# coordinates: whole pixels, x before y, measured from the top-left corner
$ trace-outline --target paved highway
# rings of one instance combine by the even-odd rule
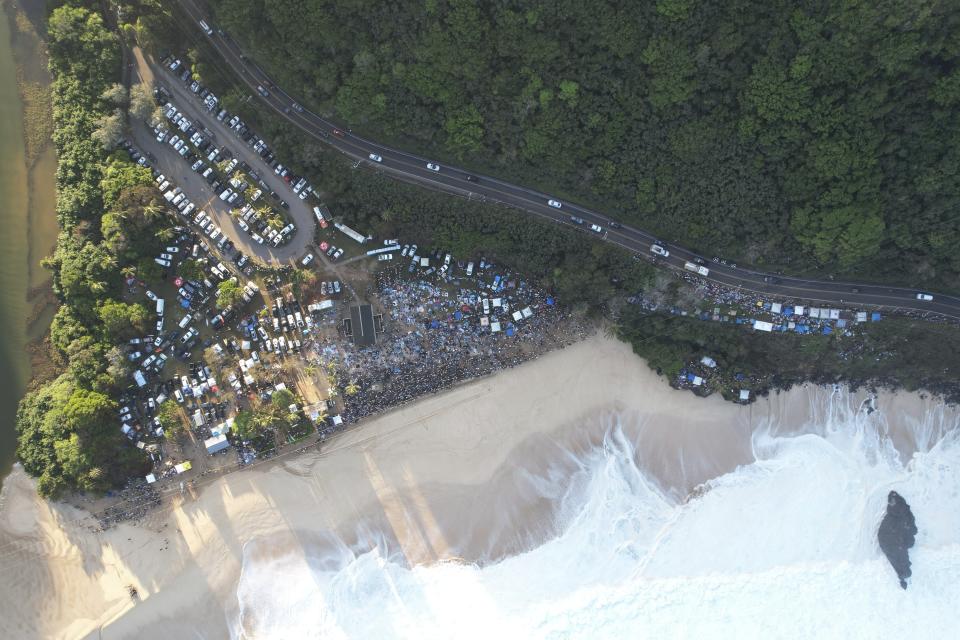
[[[439,162],[440,171],[429,170],[426,165],[434,161],[364,139],[298,105],[296,100],[273,82],[265,72],[249,58],[227,34],[214,29],[208,40],[239,79],[250,88],[251,94],[300,129],[351,157],[403,180],[469,198],[501,203],[559,223],[584,228],[588,234],[591,223],[604,229],[597,237],[643,256],[651,258],[650,247],[657,239],[645,231],[627,226],[611,228],[610,217],[570,202],[563,202],[561,209],[549,206],[550,195],[492,177],[476,174]],[[835,306],[882,307],[887,309],[938,313],[960,321],[960,298],[936,293],[932,301],[918,301],[916,289],[778,276],[758,271],[710,262],[708,279],[732,288]],[[669,244],[670,257],[656,259],[660,265],[682,270],[685,262],[699,256],[674,244]],[[195,22],[204,19],[210,24],[209,13],[201,9],[195,0],[179,0],[181,7]],[[571,216],[583,219],[583,225],[572,223]],[[378,163],[370,159],[370,153],[383,159]],[[266,90],[267,96],[258,92],[258,86]]]

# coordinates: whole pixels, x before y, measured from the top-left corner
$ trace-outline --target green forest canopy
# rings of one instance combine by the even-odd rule
[[[600,206],[622,219],[712,255],[719,253],[798,271],[817,269],[957,288],[960,269],[960,182],[956,179],[960,160],[960,15],[950,3],[931,1],[658,0],[654,2],[512,0],[478,3],[467,0],[398,0],[376,3],[347,0],[214,0],[218,23],[245,42],[285,87],[354,126],[389,140]]]

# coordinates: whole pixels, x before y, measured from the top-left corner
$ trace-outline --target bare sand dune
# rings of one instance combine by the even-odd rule
[[[5,482],[0,510],[0,558],[3,574],[0,614],[10,638],[87,637],[119,638],[226,637],[237,614],[235,592],[246,542],[270,538],[283,553],[320,545],[329,531],[349,540],[359,521],[387,531],[412,565],[459,557],[471,562],[494,559],[523,545],[524,535],[504,538],[498,534],[509,529],[537,537],[551,533],[535,496],[520,496],[510,504],[517,468],[545,466],[560,450],[574,448],[600,436],[614,413],[629,423],[640,456],[664,486],[683,495],[700,482],[751,460],[751,426],[769,420],[785,429],[798,428],[815,409],[809,390],[799,390],[743,407],[672,390],[622,343],[602,335],[522,366],[421,401],[375,419],[327,443],[322,451],[229,475],[153,514],[144,522],[94,534],[72,523],[84,514],[70,507],[46,504],[35,497],[33,484],[19,469]],[[126,585],[136,586],[142,600],[134,605]],[[919,411],[926,403],[912,395],[906,403]]]

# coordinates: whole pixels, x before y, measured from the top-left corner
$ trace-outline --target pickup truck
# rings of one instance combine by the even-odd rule
[[[685,262],[684,267],[687,270],[705,277],[709,275],[709,268],[702,266],[696,264],[691,262]]]

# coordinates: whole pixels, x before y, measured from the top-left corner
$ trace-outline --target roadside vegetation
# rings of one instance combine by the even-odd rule
[[[239,40],[283,87],[312,107],[374,137],[528,184],[608,210],[619,218],[700,251],[796,272],[819,271],[957,291],[960,271],[960,186],[953,170],[960,162],[960,46],[960,13],[941,3],[841,3],[735,0],[584,3],[576,0],[482,3],[459,0],[407,0],[369,5],[343,1],[279,3],[256,0],[214,0],[215,22]]]
[[[637,354],[647,360],[649,366],[672,381],[687,367],[708,355],[717,362],[717,374],[708,378],[702,392],[719,392],[729,400],[737,399],[740,388],[762,393],[808,382],[819,384],[846,383],[854,388],[873,387],[903,388],[910,391],[925,390],[941,394],[950,402],[960,402],[956,354],[960,351],[960,334],[955,327],[909,319],[889,317],[880,322],[855,325],[852,335],[800,335],[793,333],[759,335],[740,326],[702,321],[688,317],[644,313],[633,306],[624,312],[618,330],[619,337],[631,344]]]
[[[18,455],[26,471],[39,478],[38,491],[47,497],[73,490],[104,491],[149,468],[145,455],[120,434],[115,397],[129,385],[131,366],[119,345],[134,335],[142,335],[148,315],[144,306],[121,301],[124,276],[147,278],[159,275],[150,255],[162,246],[165,230],[163,209],[149,171],[130,162],[124,154],[110,155],[96,138],[106,119],[116,115],[119,99],[115,84],[120,78],[120,47],[117,37],[107,29],[92,3],[68,2],[51,11],[48,28],[55,143],[59,159],[57,215],[61,230],[54,255],[44,262],[53,273],[52,286],[61,304],[49,330],[53,357],[59,362],[61,373],[53,380],[28,393],[21,402],[17,415]]]

